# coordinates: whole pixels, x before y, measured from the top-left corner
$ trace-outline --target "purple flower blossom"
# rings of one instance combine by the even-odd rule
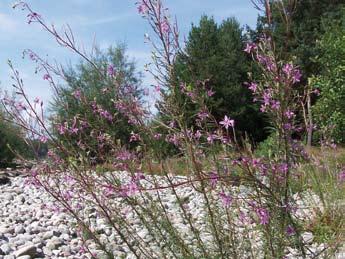
[[[138,3],[138,7],[137,7],[139,14],[143,15],[147,14],[148,10],[148,6],[147,5],[146,0],[140,0],[142,1]]]
[[[131,181],[130,183],[121,188],[120,192],[120,196],[123,197],[128,197],[133,195],[137,193],[139,190],[137,183],[135,181]]]
[[[213,134],[209,134],[208,132],[207,140],[209,144],[213,144],[214,140],[216,139],[217,135]]]
[[[116,159],[123,161],[130,160],[133,158],[132,154],[128,151],[126,150],[122,150],[124,151],[121,151],[117,154]]]
[[[162,92],[161,91],[161,87],[158,85],[155,86],[155,91],[158,93]]]
[[[272,99],[271,104],[272,109],[277,110],[280,108],[280,102],[275,100],[273,100]]]
[[[263,112],[267,111],[266,110],[266,106],[265,105],[261,105],[260,107],[260,111]]]
[[[105,134],[101,133],[99,133],[99,136],[98,134],[97,139],[99,143],[103,143],[106,139],[106,138]]]
[[[197,115],[200,119],[202,121],[206,119],[207,117],[208,119],[208,115],[209,116],[207,112],[203,111],[200,111]]]
[[[41,141],[39,142],[46,143],[48,139],[46,136],[40,136],[39,140]]]
[[[247,43],[245,48],[244,51],[245,52],[249,54],[258,49],[257,48],[257,47],[255,43]]]
[[[108,65],[107,71],[108,75],[112,77],[115,76],[116,72],[116,71],[113,64],[109,64],[111,65]]]
[[[290,119],[293,118],[294,114],[295,113],[289,110],[288,110],[283,114],[287,117],[286,118]]]
[[[159,140],[162,136],[163,135],[159,133],[155,133],[157,134],[154,134],[154,139]]]
[[[265,106],[268,106],[270,104],[272,95],[270,91],[268,90],[266,90],[263,95],[263,102]]]
[[[141,180],[145,179],[146,178],[144,174],[142,174],[144,173],[140,171],[136,173],[133,178],[133,181],[138,182]]]
[[[215,172],[210,172],[209,177],[210,183],[212,188],[215,188],[218,182],[219,178],[218,174]]]
[[[234,120],[231,119],[225,115],[223,121],[220,122],[221,126],[222,125],[227,129],[230,127],[234,127]]]
[[[226,194],[223,191],[219,193],[219,196],[224,207],[227,208],[231,206],[232,202],[232,197],[230,195]]]
[[[169,33],[170,29],[170,25],[167,19],[168,18],[164,18],[160,25],[162,33],[165,34]]]
[[[65,124],[59,124],[57,127],[59,134],[62,135],[66,133],[67,129],[66,130]]]
[[[268,210],[264,208],[257,208],[255,211],[260,221],[260,224],[265,225],[267,225],[269,222],[269,218],[270,218]]]
[[[80,130],[76,127],[71,127],[69,130],[70,133],[73,134],[77,134],[79,131]]]
[[[285,64],[282,69],[282,70],[288,78],[289,77],[290,77],[293,70],[293,65],[289,63],[287,64]]]
[[[197,130],[195,134],[194,135],[195,139],[199,140],[202,135],[200,131],[201,130]]]
[[[288,225],[286,229],[286,232],[287,236],[291,236],[295,234],[296,233],[294,227],[290,225]]]
[[[129,134],[131,134],[130,139],[129,141],[132,142],[140,141],[140,135],[135,133],[133,131]]]
[[[300,82],[300,80],[302,76],[302,75],[299,69],[295,69],[292,76],[293,83],[295,83]]]
[[[285,123],[283,126],[284,129],[287,130],[292,130],[292,128],[293,128],[291,123]]]
[[[345,167],[338,175],[338,182],[340,183],[344,183],[345,181]]]
[[[179,139],[177,135],[176,134],[172,134],[174,135],[167,136],[167,141],[175,145],[176,146],[180,145],[179,144]]]
[[[48,74],[44,74],[43,79],[46,80],[50,80],[51,78],[52,77]]]
[[[214,95],[216,93],[210,89],[210,90],[207,91],[207,96],[210,97]]]
[[[71,94],[78,100],[80,100],[81,94],[81,93],[80,89],[78,89],[76,90]]]
[[[111,122],[113,120],[113,116],[106,110],[100,109],[99,112],[100,116],[106,119]]]
[[[27,109],[25,105],[21,102],[18,102],[15,106],[15,107],[19,112]]]
[[[248,87],[248,89],[249,89],[254,93],[256,93],[258,85],[259,84],[257,84],[253,82],[251,82]]]

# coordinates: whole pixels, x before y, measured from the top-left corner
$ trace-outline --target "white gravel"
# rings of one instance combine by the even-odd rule
[[[49,207],[54,207],[55,202],[50,196],[39,190],[24,184],[24,177],[13,177],[10,184],[0,185],[0,259],[29,258],[90,258],[89,254],[81,249],[82,241],[78,236],[73,226],[74,220],[65,213],[50,210]],[[100,233],[101,239],[105,241],[114,253],[116,258],[134,258],[119,238],[93,208],[88,207],[83,210],[89,218],[93,228]],[[205,215],[201,194],[186,186],[177,190],[186,203],[186,207],[195,224],[201,231],[201,239],[205,242],[212,239],[212,235],[206,232]],[[174,225],[178,227],[179,231],[189,244],[197,241],[191,238],[191,231],[188,225],[178,211],[180,210],[175,197],[170,190],[162,190],[160,193],[162,201]],[[127,210],[126,215],[127,219],[131,221],[133,229],[137,230],[138,235],[149,245],[152,237],[147,229],[143,226],[133,212]],[[313,234],[309,232],[303,234],[306,242],[310,244],[311,249],[316,252],[324,247],[313,243]],[[297,211],[296,216],[307,221],[311,214],[306,209]],[[246,186],[235,187],[237,193],[244,196],[251,191]],[[97,250],[96,245],[91,242],[90,248],[98,258],[104,258],[101,251]],[[260,236],[251,232],[252,242],[260,246]],[[120,198],[116,198],[113,203],[120,210],[125,210]],[[296,258],[292,249],[287,258]],[[312,195],[313,203],[319,201],[317,196]],[[121,173],[124,179],[128,177],[125,173]],[[300,203],[304,205],[308,205],[305,201]],[[338,259],[345,258],[339,255]],[[160,247],[155,247],[158,252]],[[261,257],[258,252],[257,258]],[[240,228],[240,232],[245,230]]]

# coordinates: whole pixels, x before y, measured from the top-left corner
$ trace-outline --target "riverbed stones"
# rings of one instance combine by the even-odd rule
[[[26,256],[30,256],[30,258],[34,258],[36,256],[37,252],[37,248],[33,245],[26,245],[22,247],[14,252],[13,254],[15,257]]]
[[[56,204],[54,200],[45,193],[33,187],[24,184],[25,178],[19,176],[10,179],[12,183],[0,186],[0,259],[13,259],[20,258],[24,259],[35,258],[88,258],[81,236],[87,237],[87,233],[82,232],[74,228],[76,222],[67,214],[48,209]],[[91,223],[91,227],[97,231],[101,240],[109,250],[113,252],[116,258],[132,258],[132,254],[126,246],[124,242],[109,224],[94,207],[87,206],[83,211],[87,220]],[[183,205],[187,210],[201,234],[200,238],[206,242],[212,241],[213,237],[207,230],[205,223],[207,219],[207,215],[204,209],[204,202],[201,194],[186,186],[177,190]],[[178,227],[187,245],[196,243],[188,223],[181,215],[181,209],[175,195],[169,190],[163,190],[160,194],[164,207],[172,221]],[[126,216],[130,226],[135,230],[142,239],[158,253],[162,247],[167,245],[164,239],[158,246],[153,242],[153,238],[147,227],[142,224],[136,213],[124,207],[121,201],[113,198],[114,207]],[[306,231],[303,235],[304,240],[313,250],[318,251],[319,246],[313,243],[313,234]],[[104,255],[96,244],[88,239],[89,248],[101,259]],[[244,197],[251,191],[248,187],[238,186],[238,193]],[[259,236],[252,235],[253,242],[260,246]],[[126,180],[131,179],[128,174],[121,172],[119,176]],[[298,211],[303,218],[309,211]],[[309,199],[317,201],[317,197],[304,195]],[[152,195],[152,201],[158,201],[157,196]],[[136,242],[131,242],[132,245],[137,246]],[[173,179],[173,182],[178,182],[178,179]],[[163,180],[157,179],[163,184]],[[291,252],[292,257],[287,258],[295,258]]]

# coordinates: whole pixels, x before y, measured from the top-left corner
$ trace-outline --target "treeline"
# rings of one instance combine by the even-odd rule
[[[272,132],[271,128],[260,108],[259,104],[253,101],[252,95],[248,88],[248,83],[260,79],[257,67],[243,50],[248,42],[257,42],[264,32],[274,38],[282,60],[291,61],[298,65],[303,73],[300,82],[301,89],[308,89],[310,99],[305,100],[305,111],[297,111],[298,117],[304,127],[296,136],[309,144],[324,141],[339,143],[345,143],[345,5],[343,0],[328,0],[302,1],[286,0],[272,5],[272,22],[269,26],[265,16],[259,15],[256,28],[243,27],[233,16],[217,24],[213,17],[203,15],[198,24],[193,24],[188,36],[184,49],[177,55],[171,77],[166,82],[173,86],[169,92],[161,89],[162,98],[157,104],[158,111],[157,118],[166,122],[174,122],[160,109],[162,103],[171,103],[183,108],[183,116],[189,127],[198,127],[196,117],[201,116],[200,107],[184,94],[184,89],[197,89],[201,84],[208,89],[208,102],[205,106],[215,119],[220,121],[226,114],[235,120],[238,139],[249,141],[253,147],[267,138]],[[113,99],[126,96],[126,91],[142,101],[144,92],[141,87],[141,74],[137,71],[135,63],[127,57],[125,45],[118,45],[103,52],[97,49],[93,62],[95,66],[82,63],[75,67],[69,67],[65,69],[66,84],[59,86],[59,90],[51,105],[51,124],[54,134],[58,141],[72,143],[84,148],[86,154],[97,161],[99,150],[107,153],[107,146],[99,148],[99,138],[111,138],[135,149],[134,140],[135,124],[124,118],[118,110],[122,107],[114,107]],[[13,126],[1,119],[0,132],[0,161],[11,160],[8,144],[13,147],[20,146],[10,135],[16,132],[12,130]],[[108,132],[112,132],[111,136],[94,136],[94,140],[88,137],[91,133],[84,129],[85,137],[79,136],[78,127],[88,128],[87,122],[94,123]],[[163,140],[159,149],[167,155],[175,153],[173,145],[170,146]],[[121,92],[112,92],[111,81],[115,75]],[[159,134],[164,134],[165,129],[153,121],[152,128]],[[79,116],[85,118],[85,125],[73,125],[73,120],[80,122]],[[95,113],[101,114],[103,119],[94,121]],[[95,107],[89,107],[89,100],[95,100]]]

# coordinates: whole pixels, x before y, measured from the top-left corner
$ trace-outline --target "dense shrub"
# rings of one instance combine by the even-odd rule
[[[5,112],[0,108],[0,167],[10,164],[15,157],[17,151],[18,155],[27,156],[29,152],[29,149],[26,144],[23,140],[24,135],[21,128],[17,127],[12,123],[8,121],[8,117],[6,117]]]
[[[345,9],[342,9],[342,19],[335,20],[333,19],[324,19],[324,29],[326,32],[318,42],[319,52],[315,59],[320,65],[320,74],[311,79],[313,85],[320,93],[319,98],[313,108],[314,117],[321,136],[321,139],[329,141],[330,140],[339,143],[345,143],[345,59]]]
[[[121,107],[115,108],[116,102],[121,96],[130,95],[140,100],[142,93],[140,89],[141,79],[141,74],[136,71],[135,64],[126,54],[126,48],[123,44],[116,47],[111,47],[104,53],[98,49],[95,49],[95,56],[88,62],[82,61],[76,68],[70,67],[62,72],[66,83],[58,87],[55,93],[54,101],[50,106],[52,113],[52,122],[54,126],[54,136],[65,145],[72,144],[74,148],[84,146],[84,151],[91,157],[101,162],[100,157],[97,153],[100,152],[97,139],[101,136],[91,134],[94,128],[100,129],[110,137],[120,142],[125,145],[134,145],[130,141],[131,133],[135,128],[119,110]],[[83,132],[77,130],[77,121],[83,125]],[[109,150],[105,144],[102,149],[102,153],[107,153]],[[50,80],[48,75],[45,77]]]

